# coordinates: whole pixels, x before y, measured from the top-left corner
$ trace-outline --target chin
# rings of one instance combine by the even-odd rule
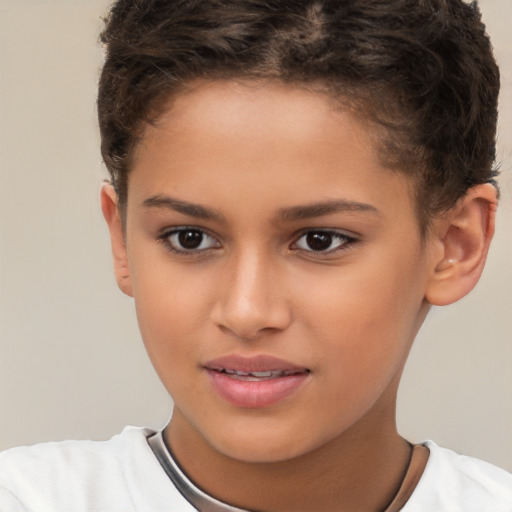
[[[228,432],[221,436],[211,439],[205,438],[215,450],[227,457],[246,463],[275,463],[282,462],[299,457],[314,450],[318,447],[312,443],[310,438],[302,440],[299,432],[281,432],[274,430],[271,432],[265,432],[254,426],[241,432]],[[323,444],[319,441],[318,445]]]
[[[269,464],[283,462],[297,457],[303,454],[301,451],[281,449],[277,450],[260,445],[247,447],[231,446],[221,447],[219,451],[225,456],[235,460],[249,464]]]

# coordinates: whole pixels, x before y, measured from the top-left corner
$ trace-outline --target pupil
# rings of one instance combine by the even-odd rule
[[[315,251],[323,251],[327,249],[331,246],[332,240],[332,235],[324,233],[309,233],[306,238],[307,243],[310,248]]]
[[[195,249],[199,247],[201,243],[203,238],[203,234],[198,231],[191,230],[187,231],[181,231],[178,236],[179,242],[183,248],[190,249]]]

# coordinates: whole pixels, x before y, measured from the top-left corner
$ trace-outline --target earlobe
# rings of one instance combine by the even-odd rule
[[[116,280],[121,291],[127,295],[133,296],[132,286],[125,241],[124,237],[123,226],[118,207],[117,196],[113,187],[110,183],[105,182],[101,189],[101,208],[110,233],[111,244]]]
[[[440,220],[438,233],[433,235],[439,237],[442,249],[441,254],[433,263],[426,296],[427,301],[433,305],[445,305],[453,303],[465,296],[475,287],[482,273],[491,241],[494,233],[495,215],[497,204],[497,192],[495,187],[490,184],[483,184],[471,188],[445,216]]]

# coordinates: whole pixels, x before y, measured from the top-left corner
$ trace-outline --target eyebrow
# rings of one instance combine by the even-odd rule
[[[279,217],[281,220],[288,221],[300,220],[318,217],[343,212],[368,212],[376,214],[380,214],[379,210],[372,205],[359,202],[340,199],[326,201],[299,206],[288,207],[280,210]]]
[[[367,212],[380,214],[379,210],[370,204],[340,199],[336,199],[315,203],[284,208],[279,210],[278,217],[283,221],[292,221],[313,218],[343,212]],[[224,220],[224,216],[214,209],[197,204],[188,202],[165,195],[155,195],[143,201],[143,206],[147,208],[161,208],[173,210],[185,215],[205,220]]]
[[[224,220],[224,217],[220,213],[213,209],[196,204],[177,199],[169,196],[156,195],[143,201],[143,206],[149,208],[162,208],[176,211],[185,215],[205,220]]]

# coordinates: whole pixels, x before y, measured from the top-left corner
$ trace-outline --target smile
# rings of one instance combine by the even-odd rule
[[[235,356],[229,356],[211,362],[204,366],[209,378],[210,383],[214,391],[223,399],[236,407],[249,408],[263,408],[279,403],[295,394],[309,378],[311,373],[309,369],[297,366],[269,356],[261,356],[250,358]]]
[[[224,373],[230,377],[237,380],[246,381],[253,381],[255,382],[263,380],[268,380],[285,377],[302,373],[301,371],[284,371],[280,370],[274,371],[262,371],[246,372],[238,370],[224,369],[219,372]]]

